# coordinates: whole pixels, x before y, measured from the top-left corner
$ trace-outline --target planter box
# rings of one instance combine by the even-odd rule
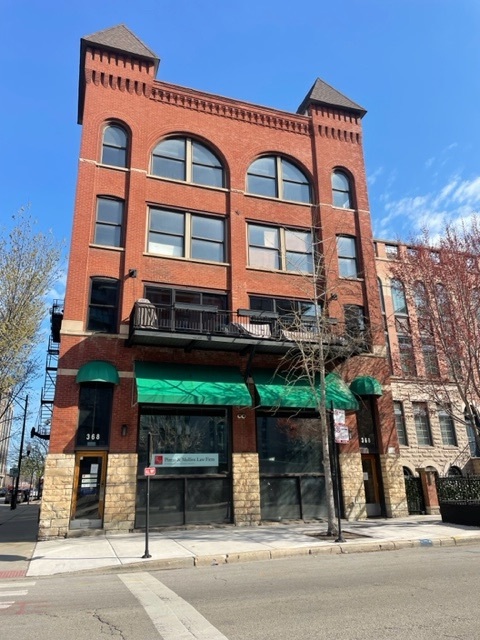
[[[462,502],[453,502],[449,503],[440,503],[440,511],[443,522],[480,527],[480,502],[476,503]]]

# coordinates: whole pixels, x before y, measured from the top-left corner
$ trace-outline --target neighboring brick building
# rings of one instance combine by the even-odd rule
[[[406,478],[417,476],[419,469],[427,469],[441,476],[478,473],[480,469],[477,447],[472,429],[464,425],[463,414],[465,406],[454,383],[442,387],[441,381],[449,379],[448,367],[437,354],[434,340],[429,332],[421,331],[421,316],[416,308],[415,299],[410,299],[399,279],[393,277],[391,267],[394,261],[401,260],[408,249],[406,245],[389,241],[375,240],[376,262],[391,368],[391,387],[401,462]],[[448,411],[440,401],[443,396],[448,398]]]
[[[294,343],[278,319],[313,315],[319,308],[304,290],[312,270],[315,245],[334,258],[328,265],[323,291],[318,292],[319,307],[324,291],[334,291],[329,310],[340,326],[367,323],[371,331],[367,350],[337,368],[360,400],[360,410],[348,415],[351,442],[339,446],[344,516],[351,518],[379,515],[394,516],[407,514],[402,468],[399,457],[378,288],[363,155],[361,121],[366,111],[319,79],[293,114],[155,80],[159,59],[123,25],[81,39],[79,118],[82,134],[68,279],[61,332],[60,354],[40,524],[40,537],[66,535],[72,529],[128,530],[144,526],[148,436],[151,432],[157,475],[151,480],[151,524],[156,527],[222,523],[253,524],[266,520],[324,517],[324,481],[318,444],[294,437],[316,415],[300,389],[281,390],[281,380],[272,378],[277,365]]]

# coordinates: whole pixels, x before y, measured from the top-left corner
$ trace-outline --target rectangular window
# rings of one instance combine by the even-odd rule
[[[452,418],[450,406],[445,407],[438,404],[437,407],[437,413],[439,421],[442,440],[442,444],[449,446],[457,446],[457,442],[453,418]]]
[[[394,410],[395,422],[398,439],[400,445],[404,446],[408,446],[408,441],[405,421],[402,402],[394,401]]]
[[[387,244],[385,246],[385,252],[387,259],[393,260],[398,259],[399,254],[399,250],[397,245],[393,245]]]
[[[311,232],[252,224],[248,224],[249,265],[253,267],[274,270],[305,273],[313,273],[313,261],[312,238]]]
[[[354,339],[362,338],[362,340],[365,338],[366,326],[364,311],[364,307],[357,305],[344,305],[345,329],[345,333],[350,337]]]
[[[429,418],[427,404],[423,402],[413,402],[412,405],[417,437],[417,441],[420,446],[431,446],[433,445]]]
[[[222,218],[199,215],[189,212],[181,212],[157,208],[150,208],[150,216],[148,242],[148,252],[159,255],[217,262],[225,262],[225,223]]]
[[[439,367],[437,355],[434,342],[432,338],[426,337],[421,337],[421,344],[424,362],[425,369],[425,373],[427,377],[438,377],[440,372],[439,371]]]
[[[356,243],[354,237],[346,236],[337,236],[337,248],[339,264],[339,273],[340,277],[349,278],[357,278],[358,276],[357,258],[356,251]]]
[[[87,383],[81,385],[80,389],[79,404],[79,419],[77,433],[77,446],[84,447],[92,447],[107,446],[109,443],[109,439],[113,393],[113,385],[101,383]]]
[[[119,281],[107,278],[92,278],[91,285],[87,330],[110,333],[115,333],[117,329],[118,313]]]
[[[124,210],[124,205],[123,201],[104,197],[99,197],[97,200],[97,209],[95,231],[94,243],[98,245],[117,247],[121,247],[123,242],[122,234],[122,230]]]

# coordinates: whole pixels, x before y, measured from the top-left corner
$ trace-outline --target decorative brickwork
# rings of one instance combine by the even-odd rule
[[[238,526],[253,525],[259,523],[261,519],[260,506],[260,494],[259,471],[258,455],[255,453],[234,453],[232,456],[233,480],[234,524]]]
[[[65,537],[68,531],[72,498],[75,459],[75,455],[57,454],[49,454],[46,458],[38,538],[42,540],[55,537]]]
[[[396,454],[389,454],[385,455],[381,455],[380,458],[384,488],[386,508],[386,517],[404,517],[409,516],[405,488],[405,482],[403,474],[403,470],[400,459]]]
[[[127,531],[132,530],[134,525],[135,507],[137,464],[137,454],[133,453],[127,454],[110,454],[108,459],[107,477],[104,516],[104,530],[109,532],[116,531]]]
[[[339,456],[341,475],[342,488],[344,503],[345,516],[347,520],[357,520],[367,518],[365,499],[362,465],[361,457],[360,453],[346,453]]]

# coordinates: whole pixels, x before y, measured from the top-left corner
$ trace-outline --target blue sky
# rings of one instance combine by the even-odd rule
[[[480,193],[480,106],[480,2],[474,0],[304,0],[300,4],[279,0],[136,0],[0,0],[0,57],[1,67],[0,134],[0,222],[5,221],[22,206],[28,204],[43,230],[52,229],[57,239],[69,242],[81,128],[76,122],[80,38],[123,22],[161,58],[158,79],[289,111],[295,111],[318,76],[369,111],[363,120],[365,153],[373,227],[377,239],[408,239],[427,223],[433,236],[445,221],[467,216],[479,209]]]

